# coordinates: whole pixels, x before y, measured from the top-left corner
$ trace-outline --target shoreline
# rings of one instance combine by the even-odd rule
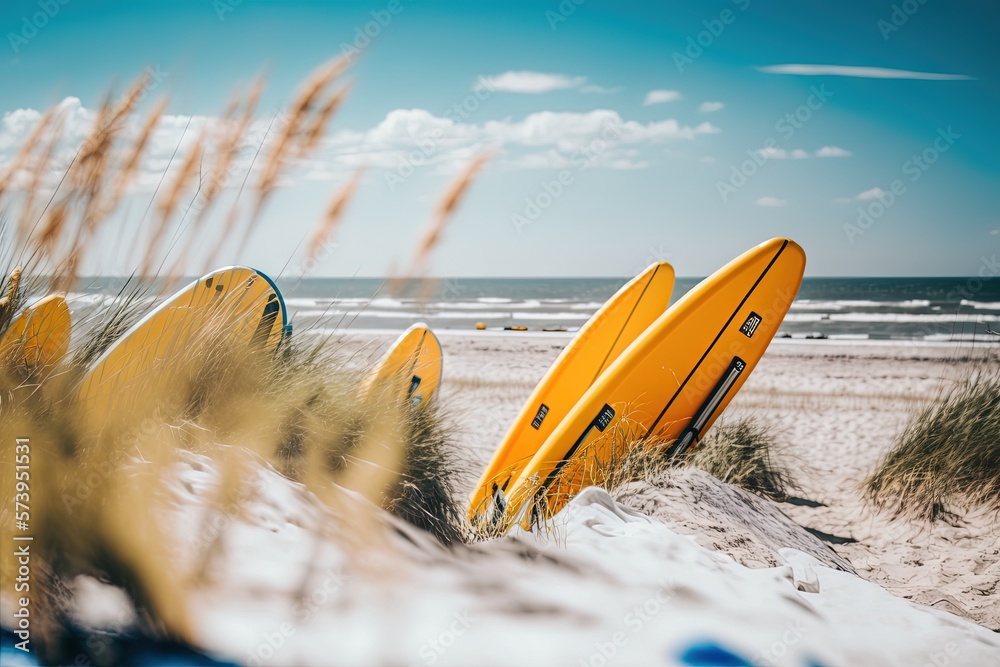
[[[807,338],[802,336],[776,337],[771,342],[772,346],[815,346],[826,349],[838,345],[850,348],[869,346],[878,347],[916,347],[943,348],[982,347],[987,350],[1000,350],[1000,337],[984,334],[987,338],[980,337],[974,340],[935,340],[900,338],[867,338],[831,335],[826,338]],[[482,338],[491,337],[516,339],[571,340],[579,331],[511,331],[492,328],[483,330],[436,328],[423,321],[415,320],[413,324],[427,324],[438,337],[455,337]],[[406,328],[319,328],[293,329],[293,336],[324,336],[350,338],[363,336],[378,337],[394,337],[403,332]]]

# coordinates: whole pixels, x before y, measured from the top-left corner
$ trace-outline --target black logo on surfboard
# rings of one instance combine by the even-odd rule
[[[750,315],[741,327],[739,331],[749,338],[752,338],[755,332],[763,320],[760,315],[755,312],[751,311]]]
[[[534,429],[538,430],[547,415],[549,411],[549,407],[542,402],[534,418],[531,423],[531,425]]]
[[[605,404],[600,412],[592,423],[592,426],[597,428],[601,433],[605,430],[615,416],[615,410],[609,405]]]

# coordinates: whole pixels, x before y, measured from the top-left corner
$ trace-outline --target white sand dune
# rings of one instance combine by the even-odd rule
[[[883,586],[891,593],[957,613],[995,630],[1000,630],[1000,518],[993,514],[973,512],[959,517],[957,525],[914,523],[881,516],[863,502],[860,487],[913,413],[985,354],[996,357],[997,344],[981,346],[880,341],[847,344],[777,339],[723,418],[750,413],[775,426],[781,438],[776,458],[792,472],[800,487],[796,495],[823,504],[818,507],[779,504],[781,511],[806,528],[858,541],[835,546],[838,553],[849,561],[863,578]],[[558,340],[528,336],[480,338],[451,336],[445,340],[448,400],[462,416],[458,424],[464,449],[483,463],[472,467],[478,473],[521,405],[563,345]],[[697,501],[662,516],[673,530],[697,536],[699,543],[735,555],[732,521],[719,522],[710,502]]]
[[[681,488],[728,498],[714,506],[732,525],[743,524],[773,563],[748,567],[671,529],[655,509],[651,517],[617,503],[603,490],[592,488],[581,493],[554,520],[550,531],[529,534],[519,530],[503,539],[447,551],[425,535],[357,499],[346,497],[331,534],[319,535],[319,508],[304,490],[262,467],[250,510],[226,528],[225,548],[212,568],[214,583],[199,596],[195,609],[201,644],[222,656],[247,664],[300,665],[646,665],[723,664],[772,665],[934,665],[987,665],[1000,653],[1000,636],[957,615],[907,601],[836,566],[851,567],[763,501],[744,502],[743,494],[701,473],[675,481]],[[175,469],[178,526],[200,526],[195,510],[211,490],[215,473],[208,460],[192,457]],[[625,493],[634,500],[691,508],[650,487]],[[361,523],[382,536],[375,540],[356,531]],[[198,531],[189,531],[186,542],[197,541]]]
[[[210,460],[190,454],[172,471],[177,539],[188,558],[221,530],[220,546],[208,569],[210,579],[192,609],[201,645],[221,656],[249,665],[684,665],[991,665],[1000,661],[1000,524],[994,515],[961,515],[955,524],[911,524],[882,517],[863,504],[858,488],[912,411],[976,355],[956,346],[845,345],[777,342],[731,407],[733,413],[749,411],[778,426],[782,436],[777,458],[789,468],[813,506],[773,503],[729,486],[698,470],[674,470],[652,483],[634,483],[616,491],[614,499],[599,488],[584,491],[554,519],[551,529],[448,550],[421,532],[349,495],[332,518],[304,489],[261,465],[249,508],[234,516],[205,514],[218,474]],[[445,392],[465,469],[461,488],[468,490],[522,402],[565,342],[554,337],[445,337]],[[98,627],[115,614],[97,585],[81,579],[77,588],[103,603],[81,607],[78,623]],[[379,348],[366,335],[345,342],[374,357]],[[832,546],[805,529],[856,541]]]

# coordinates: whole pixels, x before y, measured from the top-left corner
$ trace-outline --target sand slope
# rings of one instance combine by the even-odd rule
[[[776,456],[789,467],[802,488],[797,495],[824,504],[820,508],[780,504],[780,510],[805,527],[858,542],[834,546],[862,576],[901,596],[966,616],[992,629],[1000,629],[1000,518],[986,514],[963,515],[955,527],[944,523],[913,524],[879,515],[864,505],[858,488],[903,427],[909,415],[984,353],[996,353],[997,345],[974,348],[967,345],[878,342],[851,344],[776,340],[727,413],[729,417],[750,412],[779,428],[782,444]],[[462,444],[469,455],[484,463],[520,405],[562,347],[559,338],[534,336],[470,336],[444,336],[449,404],[455,405]],[[693,501],[688,507],[674,508],[660,517],[679,532],[703,535],[698,542],[727,552],[750,564],[739,552],[731,520],[721,520],[712,508]],[[774,550],[765,545],[760,553]]]

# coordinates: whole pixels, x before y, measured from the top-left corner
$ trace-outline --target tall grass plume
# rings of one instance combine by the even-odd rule
[[[210,322],[195,340],[183,339],[167,351],[167,363],[123,390],[107,414],[89,414],[78,393],[82,378],[104,352],[153,307],[181,273],[179,260],[166,264],[172,248],[205,247],[212,262],[223,246],[188,237],[166,244],[167,232],[201,193],[203,206],[178,234],[203,232],[205,211],[219,200],[228,172],[251,124],[262,84],[257,82],[246,97],[234,99],[218,132],[202,131],[164,176],[149,202],[153,227],[137,234],[136,275],[121,284],[117,296],[83,321],[75,320],[72,354],[40,384],[27,384],[6,360],[0,360],[0,431],[32,438],[32,511],[39,606],[33,634],[43,661],[62,665],[78,659],[79,635],[71,617],[70,581],[87,574],[125,590],[138,612],[134,634],[172,642],[195,643],[192,602],[213,580],[228,534],[205,523],[193,552],[185,555],[168,519],[179,507],[170,482],[190,455],[208,458],[217,473],[217,482],[207,493],[208,517],[242,518],[256,496],[251,481],[266,467],[304,485],[333,518],[324,528],[351,526],[339,533],[358,539],[342,544],[356,563],[365,563],[381,527],[358,512],[358,497],[428,531],[446,545],[468,538],[453,484],[456,466],[443,406],[431,404],[415,408],[380,394],[362,396],[357,390],[364,372],[327,340],[297,339],[271,350],[235,344],[233,322]],[[161,100],[139,122],[133,117],[145,82],[140,78],[117,102],[108,97],[72,163],[55,184],[37,175],[55,169],[51,155],[64,130],[56,110],[45,115],[0,176],[0,200],[11,190],[31,190],[13,225],[8,226],[5,202],[0,202],[5,224],[0,241],[0,336],[27,301],[49,290],[76,290],[81,270],[98,250],[95,239],[135,182],[167,103]],[[240,247],[254,230],[263,207],[288,169],[316,149],[348,88],[335,85],[349,64],[341,58],[324,65],[303,86],[266,149],[241,232],[238,194],[224,220]],[[0,441],[0,540],[9,543],[13,533],[15,439]],[[311,264],[334,234],[359,182],[360,172],[334,196],[305,253]],[[11,595],[16,572],[7,558],[0,572],[0,594]],[[116,659],[86,654],[93,664],[108,664]],[[462,193],[452,193],[446,216]],[[421,247],[428,253],[436,240]]]

